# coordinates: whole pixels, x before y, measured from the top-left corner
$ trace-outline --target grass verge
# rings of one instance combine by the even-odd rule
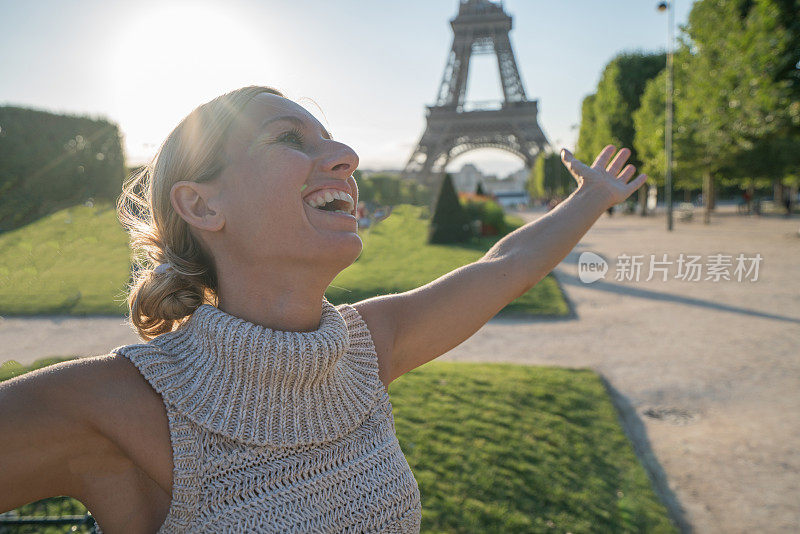
[[[405,375],[390,385],[397,434],[402,448],[420,486],[423,502],[423,532],[478,532],[676,532],[619,423],[614,408],[599,376],[594,371],[531,366],[433,361]]]
[[[117,220],[112,204],[98,204],[93,207],[75,206],[57,212],[16,230],[0,235],[0,315],[60,314],[81,315],[87,314],[124,315],[127,311],[124,298],[125,286],[129,278],[129,251],[127,234]]]

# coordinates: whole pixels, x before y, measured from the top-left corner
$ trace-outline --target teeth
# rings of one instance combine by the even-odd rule
[[[337,190],[326,190],[324,193],[318,192],[309,196],[309,198],[303,200],[312,207],[318,207],[323,205],[336,199],[342,200],[348,203],[352,210],[348,211],[338,210],[351,215],[355,207],[353,198],[348,193]]]

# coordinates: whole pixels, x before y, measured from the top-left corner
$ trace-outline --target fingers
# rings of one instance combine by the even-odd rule
[[[580,175],[576,172],[575,165],[577,161],[571,153],[567,149],[563,148],[561,151],[561,158],[563,163],[568,170],[577,180],[581,180]]]
[[[630,157],[631,153],[630,149],[626,148],[622,148],[606,170],[615,177],[618,174],[629,157]]]
[[[598,155],[591,167],[595,169],[601,170],[606,168],[611,157],[616,149],[615,145],[607,145]]]
[[[572,153],[566,149],[562,149],[561,156],[565,166],[577,179],[582,180],[582,176],[586,174],[589,169],[584,163],[574,157]]]
[[[631,188],[631,193],[635,191],[641,187],[647,180],[648,176],[644,174],[640,174],[636,179],[628,183]]]
[[[561,151],[561,159],[565,166],[568,170],[572,170],[572,161],[574,160],[574,156],[566,149],[564,147]]]
[[[635,174],[636,170],[635,166],[629,164],[625,168],[619,175],[618,179],[625,183],[627,183],[630,178]]]

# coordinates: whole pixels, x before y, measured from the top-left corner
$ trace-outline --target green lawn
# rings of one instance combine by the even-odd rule
[[[663,506],[658,500],[621,427],[599,376],[592,371],[500,364],[480,364],[434,361],[404,375],[389,386],[398,440],[420,486],[423,512],[422,532],[471,533],[539,532],[544,533],[626,532],[676,533]],[[72,514],[84,513],[84,508],[75,499],[48,500],[51,515],[60,508]],[[0,380],[29,369],[7,365],[0,369]],[[37,513],[33,503],[19,509],[20,513]],[[65,527],[50,532],[69,532]]]
[[[383,294],[406,291],[423,285],[459,267],[478,260],[499,239],[486,237],[461,245],[434,245],[426,243],[428,222],[423,208],[409,205],[400,205],[395,208],[389,217],[362,233],[363,250],[358,260],[335,278],[325,295],[333,303],[350,303]],[[540,315],[567,315],[568,308],[561,291],[553,276],[548,274],[540,283],[504,308],[500,314],[514,313]],[[521,226],[524,221],[508,218],[516,227]]]
[[[668,518],[619,423],[614,408],[599,376],[594,371],[500,364],[482,364],[434,361],[404,375],[389,386],[399,441],[420,486],[423,505],[423,532],[477,533],[482,532],[642,532],[655,533],[678,532]]]
[[[62,210],[19,229],[0,235],[0,315],[52,314],[99,314],[124,315],[127,311],[124,291],[129,278],[129,254],[127,234],[119,223],[113,205],[108,204],[92,207],[76,206]]]
[[[94,207],[77,206],[60,211],[24,227],[0,236],[0,315],[57,314],[97,314],[126,315],[125,286],[129,279],[129,254],[127,235],[117,220],[113,205],[99,204]],[[354,302],[381,294],[405,291],[423,285],[452,270],[478,259],[496,242],[498,238],[482,238],[465,245],[429,245],[425,242],[428,220],[422,218],[423,208],[400,204],[387,219],[362,232],[364,248],[358,260],[335,279],[327,294],[332,303]],[[568,313],[567,305],[554,278],[549,275],[530,291],[506,307],[502,313],[515,312],[530,314],[564,315]]]

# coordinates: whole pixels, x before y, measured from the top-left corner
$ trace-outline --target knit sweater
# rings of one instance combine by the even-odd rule
[[[201,305],[178,330],[160,335],[147,343],[122,346],[111,351],[129,359],[163,399],[167,412],[174,463],[172,499],[167,516],[158,533],[199,532],[362,532],[419,533],[421,518],[421,503],[418,485],[398,443],[388,392],[378,377],[377,355],[369,329],[357,310],[349,304],[334,306],[324,298],[319,329],[309,332],[276,331],[238,318],[208,304]]]

